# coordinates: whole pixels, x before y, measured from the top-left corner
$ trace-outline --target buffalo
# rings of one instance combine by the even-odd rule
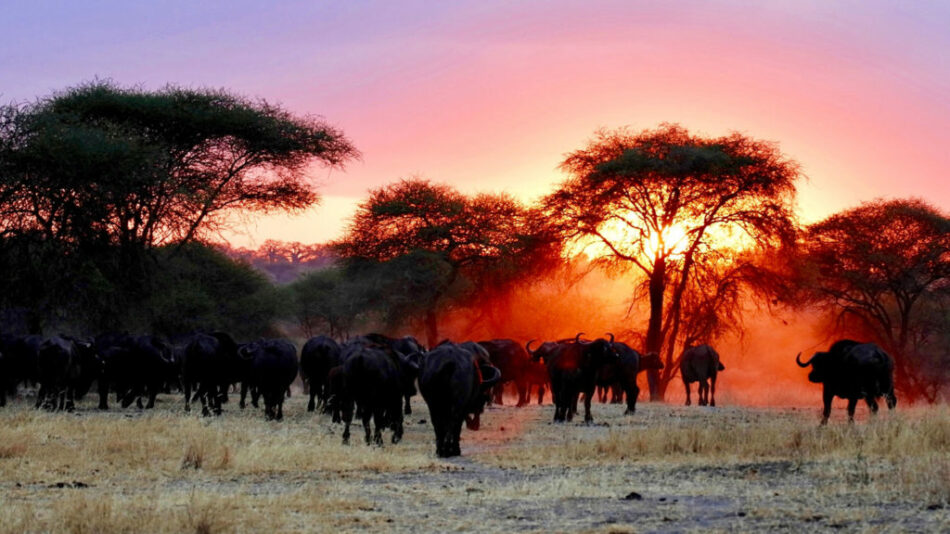
[[[410,384],[414,382],[418,372],[418,356],[408,357],[394,351],[388,346],[357,340],[347,344],[343,350],[342,373],[333,372],[334,388],[344,424],[343,443],[349,443],[350,426],[354,413],[354,409],[358,407],[364,429],[366,443],[382,444],[382,429],[387,425],[394,431],[391,440],[394,444],[401,440],[403,432],[403,420],[402,399]],[[370,419],[376,426],[371,440]]]
[[[803,368],[811,367],[808,377],[809,381],[823,384],[823,412],[821,424],[826,424],[829,417],[833,398],[837,396],[848,401],[847,409],[849,421],[852,423],[857,402],[861,399],[865,400],[872,413],[877,413],[878,409],[877,398],[883,396],[889,409],[893,409],[897,402],[893,383],[894,362],[890,355],[874,343],[865,343],[844,339],[833,343],[827,352],[817,352],[807,361],[801,361],[801,352],[796,357],[796,363]]]
[[[388,348],[391,355],[400,355],[417,361],[426,351],[425,347],[413,336],[405,336],[401,338],[395,338],[377,333],[369,333],[354,339],[355,342],[372,343]],[[406,385],[404,393],[404,414],[408,415],[412,414],[410,401],[412,396],[416,394],[416,390],[413,382]]]
[[[686,393],[686,406],[691,405],[690,382],[698,382],[698,405],[703,406],[715,406],[715,385],[718,372],[725,370],[718,353],[709,345],[701,345],[685,349],[680,361],[680,370]]]
[[[329,386],[328,381],[330,370],[342,363],[340,345],[332,338],[321,335],[312,338],[307,341],[301,351],[300,362],[300,372],[302,380],[308,384],[309,390],[309,400],[307,410],[313,412],[318,403],[323,406],[324,413],[329,411],[327,400],[329,393]]]
[[[593,341],[580,341],[581,332],[570,342],[545,343],[532,353],[532,358],[543,360],[548,370],[555,405],[554,422],[572,421],[580,394],[584,392],[585,423],[593,422],[590,407],[596,384],[596,376],[601,367],[617,362],[619,358],[613,347],[614,337],[609,333],[610,340],[599,338]]]
[[[419,383],[422,395],[428,407],[436,438],[436,452],[439,457],[449,457],[461,455],[460,440],[461,426],[464,421],[469,429],[478,430],[480,423],[479,417],[488,399],[488,391],[501,379],[501,372],[484,360],[480,354],[468,347],[445,341],[427,354],[420,370]]]
[[[2,354],[2,369],[0,369],[0,406],[5,405],[6,394],[15,395],[18,387],[21,383],[37,382],[37,360],[40,347],[44,339],[38,335],[17,336],[9,334],[0,336],[0,354]]]
[[[504,385],[508,383],[514,384],[517,391],[517,406],[523,406],[529,403],[529,381],[532,363],[530,356],[524,348],[516,341],[509,339],[494,339],[478,342],[478,344],[488,352],[490,362],[500,370],[502,378],[493,389],[493,403],[503,405],[503,394]]]
[[[92,343],[63,336],[55,336],[42,342],[37,357],[37,378],[40,386],[35,405],[38,409],[41,405],[48,410],[74,410],[76,401],[85,394],[100,372],[100,361]]]
[[[108,410],[107,398],[110,387],[116,392],[117,400],[124,409],[134,401],[139,409],[143,408],[142,396],[147,396],[146,408],[153,408],[157,394],[165,387],[166,383],[177,378],[178,367],[172,355],[172,347],[156,336],[146,335],[135,337],[124,334],[104,334],[96,337],[95,344],[102,360],[102,367],[98,378],[99,394],[99,409]]]
[[[186,344],[182,366],[182,380],[185,402],[185,410],[190,412],[191,394],[192,388],[196,388],[195,397],[201,400],[203,416],[207,416],[211,414],[220,415],[222,411],[221,406],[227,399],[227,388],[242,374],[241,365],[246,366],[246,362],[240,362],[237,356],[237,345],[229,334],[219,332],[212,334],[197,334]]]
[[[614,395],[612,402],[619,403],[626,397],[626,406],[625,415],[634,414],[640,389],[637,383],[637,377],[640,372],[651,369],[662,369],[663,365],[658,355],[654,353],[643,355],[623,342],[614,342],[612,346],[618,357],[615,362],[602,366],[598,373],[598,386],[604,387],[604,391],[612,388]]]
[[[252,388],[263,397],[266,420],[282,420],[284,395],[298,374],[298,362],[296,348],[291,342],[283,339],[269,339],[242,345],[237,350],[238,358],[246,363],[247,373],[242,382],[242,400],[247,389]]]

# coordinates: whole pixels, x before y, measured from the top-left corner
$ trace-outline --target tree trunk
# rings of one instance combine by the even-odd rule
[[[435,309],[431,309],[426,312],[424,322],[425,320],[425,328],[427,339],[427,344],[429,349],[435,347],[440,341],[438,332],[437,321],[437,315]]]
[[[659,357],[662,346],[662,323],[665,287],[666,265],[665,258],[661,257],[656,260],[650,278],[649,285],[650,313],[646,338],[646,353],[656,353]],[[650,401],[662,401],[665,387],[661,388],[660,378],[658,370],[652,369],[647,371],[647,376],[650,392]]]

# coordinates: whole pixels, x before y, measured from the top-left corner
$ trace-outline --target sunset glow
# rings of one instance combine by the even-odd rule
[[[489,2],[444,4],[363,2],[346,6],[288,2],[276,7],[243,2],[223,8],[193,5],[174,10],[117,2],[57,7],[55,13],[23,4],[0,22],[0,70],[4,75],[3,99],[21,101],[98,76],[154,89],[168,83],[224,88],[282,103],[294,112],[318,114],[344,129],[364,155],[344,171],[314,172],[327,202],[296,217],[261,217],[227,236],[237,244],[259,243],[268,238],[319,242],[338,236],[354,206],[367,190],[411,174],[451,184],[466,192],[505,191],[527,202],[544,194],[565,177],[556,170],[564,154],[581,146],[596,128],[629,125],[639,130],[670,120],[699,133],[718,135],[734,130],[779,143],[783,153],[800,162],[808,181],[800,183],[801,218],[807,222],[875,197],[922,196],[939,205],[950,205],[950,189],[944,185],[950,157],[944,148],[950,113],[950,71],[943,55],[949,44],[947,5],[933,2],[912,9],[888,2],[837,3],[793,2],[758,4],[724,1],[694,6],[602,1],[549,3]]]

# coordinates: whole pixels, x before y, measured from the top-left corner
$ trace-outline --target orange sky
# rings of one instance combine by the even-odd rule
[[[23,3],[0,26],[0,73],[4,74],[3,99],[27,100],[97,76],[156,89],[166,83],[218,87],[278,102],[297,114],[319,114],[342,129],[364,155],[342,171],[315,170],[314,178],[322,184],[323,204],[297,217],[263,217],[228,237],[234,245],[254,246],[269,238],[317,243],[337,236],[355,205],[370,189],[408,175],[420,175],[467,191],[506,191],[528,202],[550,190],[563,176],[555,169],[566,153],[581,147],[597,127],[651,128],[664,121],[677,122],[696,132],[718,136],[734,129],[756,138],[777,141],[784,153],[800,162],[809,179],[800,186],[801,217],[806,223],[873,197],[920,196],[942,209],[950,205],[948,136],[950,122],[949,5],[935,2],[767,2],[724,1],[664,3],[599,0],[584,2],[426,2],[280,3],[279,7],[247,2],[144,6],[108,1],[85,7]]]

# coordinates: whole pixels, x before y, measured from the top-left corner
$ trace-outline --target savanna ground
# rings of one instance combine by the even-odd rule
[[[550,423],[553,407],[489,407],[480,432],[463,431],[461,459],[437,459],[426,407],[416,396],[403,443],[376,448],[364,445],[357,425],[352,446],[340,445],[341,427],[304,410],[305,396],[297,394],[287,402],[284,422],[265,422],[260,411],[239,412],[234,396],[220,419],[184,413],[179,396],[163,396],[154,411],[96,411],[91,397],[84,400],[75,414],[50,414],[32,410],[26,398],[0,409],[0,532],[152,532],[449,531],[562,532],[741,531],[950,531],[950,411],[948,407],[905,408],[869,421],[862,404],[858,423],[848,426],[838,405],[831,423],[820,429],[816,406],[799,409],[732,407],[705,408],[643,403],[635,416],[623,416],[621,405],[594,405],[595,425]]]

